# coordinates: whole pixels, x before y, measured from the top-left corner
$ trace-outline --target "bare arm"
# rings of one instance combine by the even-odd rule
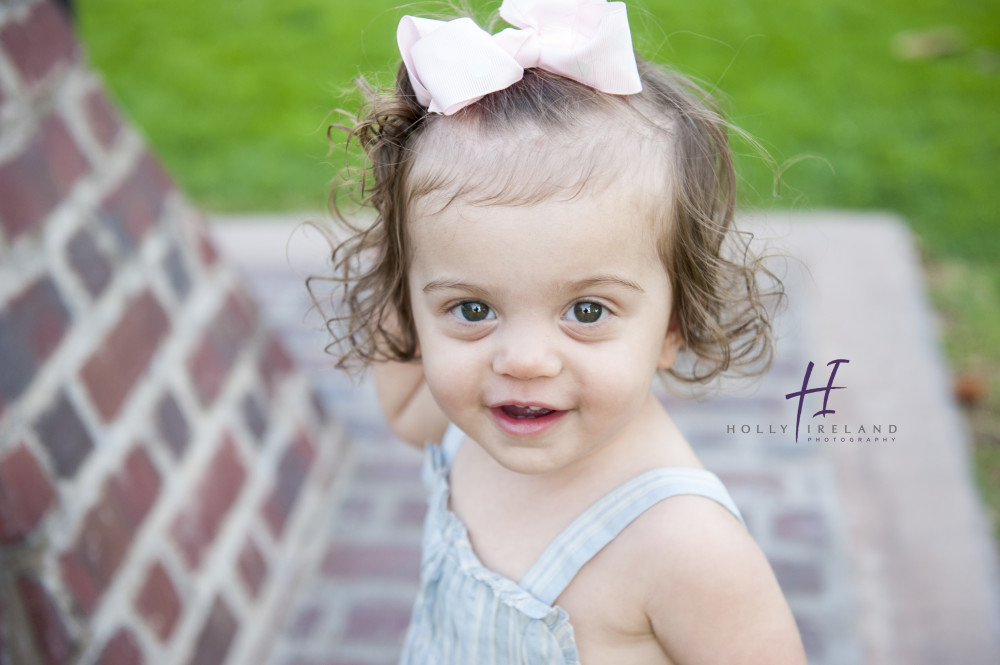
[[[672,520],[674,532],[655,545],[672,554],[661,558],[657,578],[651,585],[646,610],[656,637],[673,662],[680,665],[806,665],[807,661],[795,621],[765,556],[744,528],[723,508],[700,497],[675,497],[669,502],[676,511]]]
[[[373,365],[373,375],[377,394],[382,411],[392,431],[401,439],[421,449],[427,441],[440,442],[447,425],[447,418],[437,405],[425,381],[422,364],[418,361],[408,363],[382,362]]]

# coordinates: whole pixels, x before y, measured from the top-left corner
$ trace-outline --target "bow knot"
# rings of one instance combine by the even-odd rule
[[[508,87],[522,78],[524,68],[538,67],[564,76],[611,94],[634,94],[642,89],[634,54],[624,3],[601,0],[503,0],[500,16],[513,26],[492,36],[468,18],[444,21],[408,16],[402,17],[397,32],[397,42],[418,101],[432,112],[450,115],[488,94]]]

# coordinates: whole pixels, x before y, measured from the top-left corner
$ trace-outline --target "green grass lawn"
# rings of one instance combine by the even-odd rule
[[[786,168],[778,198],[772,197],[772,174],[762,165],[743,159],[751,204],[893,209],[904,214],[934,253],[992,262],[1000,249],[1000,235],[993,233],[996,167],[1000,154],[1000,3],[956,0],[832,0],[821,3],[719,0],[705,3],[645,0],[629,4],[638,49],[652,59],[670,63],[724,92],[733,121],[760,139]],[[267,210],[321,207],[340,155],[327,158],[324,129],[331,108],[357,106],[354,97],[341,95],[359,73],[378,73],[384,80],[396,60],[395,26],[401,13],[442,8],[443,2],[397,6],[396,0],[245,0],[238,2],[199,2],[188,0],[78,0],[79,23],[91,56],[124,106],[147,133],[163,160],[198,202],[214,210]],[[962,35],[961,51],[948,57],[903,62],[893,56],[892,42],[900,32],[954,25]]]
[[[929,261],[933,296],[945,323],[946,347],[956,369],[980,371],[993,380],[988,399],[971,415],[986,493],[1000,508],[1000,438],[997,425],[1000,408],[1000,338],[1000,235],[995,231],[1000,153],[1000,2],[978,0],[831,0],[815,3],[776,0],[693,2],[637,0],[629,4],[636,45],[649,58],[671,64],[722,92],[732,120],[762,141],[781,166],[782,181],[776,189],[772,172],[760,159],[741,158],[749,205],[897,210],[909,220]],[[443,2],[402,5],[395,0],[244,0],[237,2],[178,0],[77,0],[78,22],[90,55],[135,123],[142,127],[165,164],[200,205],[216,211],[320,210],[325,204],[326,191],[344,158],[339,152],[328,156],[325,132],[333,107],[356,108],[350,81],[361,72],[386,82],[398,58],[394,40],[396,22],[403,13],[423,14],[446,7]],[[909,32],[950,27],[944,55],[911,59],[896,57],[894,46]],[[476,8],[498,6],[477,0]]]

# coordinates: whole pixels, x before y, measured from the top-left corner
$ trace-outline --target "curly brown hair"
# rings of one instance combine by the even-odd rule
[[[734,230],[736,178],[728,137],[733,130],[707,92],[679,74],[639,59],[643,91],[629,96],[608,95],[566,78],[537,69],[527,69],[521,82],[486,96],[450,117],[430,113],[418,102],[404,66],[400,65],[393,88],[377,90],[363,80],[358,83],[367,99],[353,126],[331,125],[328,136],[341,129],[362,147],[368,163],[353,184],[360,187],[363,203],[375,211],[374,221],[360,229],[351,225],[336,203],[339,186],[330,194],[333,211],[352,233],[332,251],[333,276],[313,277],[335,283],[335,310],[326,321],[334,340],[327,349],[339,356],[338,367],[351,369],[386,360],[406,362],[420,357],[409,297],[407,221],[431,193],[436,201],[510,205],[529,204],[555,195],[573,197],[585,190],[627,179],[644,193],[644,207],[657,229],[658,252],[672,282],[675,317],[685,343],[681,362],[668,372],[684,382],[705,382],[724,372],[754,376],[768,367],[772,354],[769,297],[783,297],[782,284],[750,249],[751,234]]]

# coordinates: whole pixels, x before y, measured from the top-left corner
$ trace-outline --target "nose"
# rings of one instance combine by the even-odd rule
[[[555,341],[551,333],[536,326],[510,327],[497,336],[498,345],[495,350],[492,362],[492,370],[498,374],[521,380],[550,377],[556,376],[562,370],[562,362],[555,346]]]

